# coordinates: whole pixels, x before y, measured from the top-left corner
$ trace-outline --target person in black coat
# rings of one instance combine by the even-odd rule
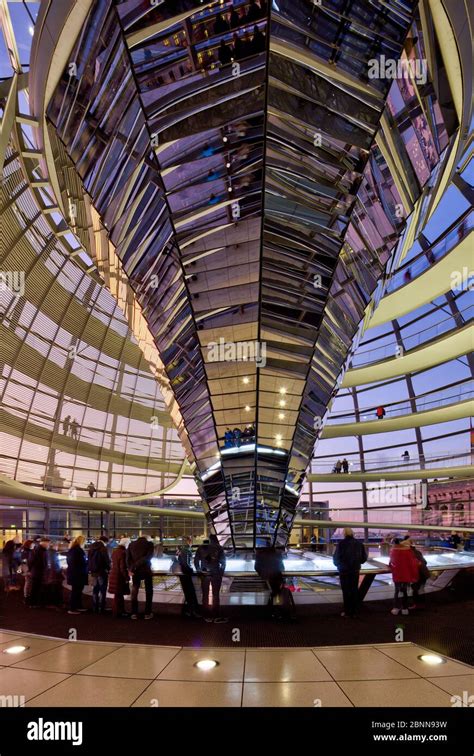
[[[109,540],[107,536],[103,535],[91,545],[88,551],[88,570],[94,580],[92,595],[93,599],[93,609],[94,613],[105,612],[106,606],[106,599],[108,580],[111,564],[110,558],[106,544]]]
[[[152,608],[153,590],[153,579],[151,565],[151,561],[154,551],[154,545],[152,540],[141,535],[136,541],[132,541],[129,546],[127,552],[127,567],[132,578],[131,601],[131,606],[132,612],[131,619],[135,620],[138,619],[138,595],[142,579],[144,581],[145,591],[145,614],[144,618],[148,620],[153,618]]]
[[[50,543],[50,539],[43,537],[38,544],[30,553],[28,559],[28,564],[31,580],[31,589],[28,604],[33,608],[40,606],[43,599],[43,591],[48,565],[48,551]]]
[[[77,614],[86,611],[82,606],[82,594],[84,587],[88,582],[87,559],[84,550],[85,536],[78,536],[72,543],[70,548],[67,553],[67,581],[71,588],[71,594],[69,614]]]
[[[45,599],[47,607],[58,609],[63,605],[63,592],[62,587],[64,578],[59,555],[59,543],[51,543],[47,553],[47,568],[44,579],[45,595]]]
[[[360,570],[361,565],[367,560],[367,554],[364,545],[355,539],[351,528],[344,528],[344,539],[338,543],[333,558],[334,563],[338,569],[343,596],[344,606],[344,611],[341,616],[355,617],[359,604],[358,589]]]
[[[192,540],[190,536],[183,539],[183,545],[179,546],[176,553],[177,560],[181,571],[179,578],[185,599],[183,606],[183,616],[198,618],[202,616],[198,613],[198,603],[192,575],[194,574],[193,565]]]
[[[279,550],[272,546],[265,546],[256,550],[255,570],[260,577],[267,582],[270,588],[269,608],[273,616],[275,612],[275,600],[280,594],[284,585],[284,578],[283,574],[284,570],[283,553]]]
[[[228,65],[232,59],[232,50],[225,44],[225,40],[223,38],[220,43],[220,47],[218,49],[218,57],[220,62],[222,66]]]
[[[220,545],[216,535],[212,534],[209,538],[204,540],[202,545],[197,548],[194,563],[196,570],[200,576],[201,582],[203,608],[206,622],[223,622],[228,620],[220,616],[220,600],[219,595],[226,564],[226,560],[224,550]],[[209,603],[209,592],[211,585],[213,603],[211,609]]]

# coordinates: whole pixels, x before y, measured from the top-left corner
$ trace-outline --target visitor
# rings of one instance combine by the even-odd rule
[[[84,550],[85,537],[79,534],[72,542],[67,554],[67,583],[71,586],[70,607],[67,613],[76,615],[87,610],[82,607],[82,596],[83,590],[88,581],[87,560]]]
[[[344,610],[340,615],[344,617],[355,617],[359,607],[359,600],[358,589],[360,572],[360,568],[363,563],[367,561],[367,554],[363,543],[355,539],[353,531],[350,527],[346,527],[343,532],[345,537],[338,543],[333,557],[333,561],[338,570],[343,598]]]
[[[33,539],[26,539],[22,545],[20,552],[20,569],[24,579],[23,593],[25,602],[28,605],[31,592],[31,576],[29,571],[28,560],[31,550],[35,545]]]
[[[342,470],[344,474],[347,474],[349,470],[349,464],[347,459],[345,457],[342,461]]]
[[[390,555],[392,537],[389,535],[387,535],[383,537],[380,547],[380,555],[386,557]]]
[[[408,610],[417,609],[420,605],[425,603],[424,589],[427,581],[430,576],[430,572],[427,565],[427,562],[422,553],[415,545],[412,540],[410,538],[406,539],[409,544],[412,551],[418,563],[419,571],[419,576],[417,581],[411,584],[412,596],[412,604],[408,606]]]
[[[176,555],[180,570],[179,578],[184,598],[182,615],[186,617],[197,618],[202,617],[198,612],[198,603],[192,575],[194,574],[193,565],[192,541],[191,537],[185,537],[181,546],[177,547]]]
[[[386,413],[386,411],[384,407],[380,405],[376,409],[376,415],[378,420],[383,419]]]
[[[410,454],[409,453],[406,449],[402,455],[402,459],[403,457],[404,462],[409,462],[410,458]]]
[[[408,586],[419,581],[419,564],[411,548],[408,540],[400,541],[397,537],[393,542],[393,546],[390,552],[390,560],[389,565],[392,572],[392,576],[395,588],[394,597],[394,606],[391,611],[392,614],[397,615],[401,612],[404,616],[409,614],[408,605]]]
[[[452,531],[451,535],[448,542],[450,547],[459,551],[462,543],[462,539],[456,531]]]
[[[234,29],[238,27],[240,24],[240,20],[241,20],[239,15],[235,9],[232,9],[229,16],[229,23],[230,29]]]
[[[4,545],[2,551],[3,573],[8,580],[8,589],[16,589],[17,581],[17,572],[21,563],[21,554],[22,546],[21,537],[17,535],[12,539],[8,540]]]
[[[88,484],[87,489],[91,498],[92,498],[97,491],[97,490],[95,486],[92,481]]]
[[[68,415],[64,418],[63,423],[63,434],[67,436],[69,432],[71,421],[71,417],[72,416]]]
[[[70,426],[71,430],[71,437],[76,440],[78,439],[79,429],[79,425],[76,419],[75,419],[71,422]]]
[[[312,552],[316,552],[317,551],[317,547],[318,541],[316,536],[313,532],[313,534],[310,539],[311,549]]]
[[[242,433],[240,429],[238,428],[234,428],[233,432],[234,444],[237,448],[240,448],[241,444],[242,437]]]
[[[104,613],[106,609],[106,599],[108,579],[111,564],[106,544],[108,544],[108,536],[102,535],[90,547],[88,553],[88,569],[89,573],[93,579],[93,586],[92,595],[93,611],[95,614]]]
[[[254,27],[254,32],[252,41],[251,45],[253,54],[258,54],[265,51],[266,47],[266,39],[264,34],[260,30],[256,24]]]
[[[212,534],[209,538],[204,540],[202,545],[198,547],[194,560],[194,565],[201,581],[203,610],[206,622],[227,622],[228,619],[220,616],[220,599],[219,595],[226,564],[225,552],[219,543],[216,535]],[[212,608],[210,608],[209,601],[209,592],[211,587],[212,589]]]
[[[63,605],[63,583],[64,577],[59,555],[59,543],[51,543],[47,553],[47,566],[44,583],[45,593],[45,603],[48,608],[52,608],[59,610]]]
[[[340,474],[342,469],[342,461],[339,459],[338,459],[334,466],[333,470],[336,474]]]
[[[130,539],[122,535],[117,546],[112,553],[111,567],[109,575],[109,584],[108,589],[111,594],[113,594],[112,613],[115,618],[124,617],[128,616],[125,610],[125,603],[124,596],[130,594],[129,573],[127,567],[127,549],[130,543]]]
[[[245,48],[243,43],[236,31],[233,35],[233,55],[234,59],[238,61],[245,57]]]
[[[140,536],[137,540],[130,543],[127,552],[127,566],[132,579],[131,600],[131,620],[138,620],[138,595],[142,580],[145,588],[145,607],[144,620],[151,620],[153,617],[152,609],[153,589],[153,579],[151,565],[151,561],[154,549],[152,541],[149,537]]]
[[[260,18],[262,14],[261,10],[260,5],[257,4],[256,0],[250,0],[250,6],[247,12],[246,17],[246,22],[249,23],[256,21]]]
[[[50,543],[50,539],[46,537],[42,537],[34,549],[30,551],[28,565],[31,583],[30,596],[28,601],[30,608],[39,608],[44,601],[44,585],[48,563],[47,557],[47,553]]]
[[[232,60],[232,51],[226,44],[224,39],[222,39],[218,50],[218,58],[222,66],[230,64]]]
[[[213,30],[215,35],[224,33],[229,30],[229,25],[225,18],[222,14],[219,14],[214,24]]]
[[[284,565],[282,552],[273,546],[265,546],[256,550],[255,566],[255,570],[260,577],[267,582],[270,590],[269,606],[273,618],[279,618],[279,613],[276,603],[284,585]]]
[[[224,435],[224,444],[225,448],[231,448],[233,445],[234,438],[233,433],[230,429],[231,428],[227,428]]]

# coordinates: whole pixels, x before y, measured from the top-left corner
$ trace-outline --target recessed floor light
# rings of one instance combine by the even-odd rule
[[[3,653],[12,654],[18,654],[28,650],[29,646],[19,645],[15,645],[17,646],[12,646],[6,649],[4,649]]]
[[[197,662],[196,662],[194,666],[203,671],[209,671],[213,669],[218,666],[218,662],[212,659],[203,659]]]
[[[433,666],[441,664],[446,663],[445,659],[435,654],[423,654],[419,656],[418,655],[418,659],[428,664]]]

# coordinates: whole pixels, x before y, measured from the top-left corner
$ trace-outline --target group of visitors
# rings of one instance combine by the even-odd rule
[[[264,33],[255,24],[252,37],[248,32],[241,38],[236,31],[232,38],[232,45],[226,44],[225,38],[221,40],[218,50],[218,59],[222,66],[228,65],[233,61],[240,61],[251,56],[265,51],[266,47],[266,38]]]
[[[114,617],[131,617],[132,621],[138,619],[139,611],[138,597],[141,586],[145,589],[144,620],[152,620],[153,581],[152,560],[160,549],[151,537],[142,536],[133,541],[124,534],[120,537],[116,546],[110,553],[108,536],[102,535],[90,545],[86,554],[84,536],[80,535],[70,541],[66,540],[66,581],[70,588],[68,614],[75,615],[87,611],[83,606],[84,587],[88,584],[92,586],[92,611],[96,614],[106,613],[106,593],[113,594],[112,611]],[[20,567],[24,577],[24,602],[32,608],[46,607],[57,609],[64,608],[63,588],[64,578],[59,551],[62,545],[43,535],[34,541],[29,539],[23,543],[18,536],[5,543],[2,553],[5,574],[10,585],[20,588]],[[203,618],[208,622],[227,622],[226,618],[220,616],[220,591],[226,564],[225,554],[215,535],[211,535],[193,554],[191,538],[186,538],[178,548],[172,566],[172,572],[178,575],[184,595],[183,615],[187,617]],[[202,593],[202,614],[200,612],[192,575],[200,577]],[[125,597],[129,594],[131,599],[131,614],[125,612]]]
[[[63,428],[63,432],[65,436],[69,436],[75,440],[79,439],[79,432],[80,426],[76,419],[72,419],[70,415],[67,415],[62,422]]]
[[[339,459],[338,459],[333,468],[333,472],[338,474],[343,473],[347,474],[349,471],[349,464],[348,460],[345,458],[343,460]]]
[[[227,427],[224,437],[224,447],[227,448],[237,447],[238,448],[243,444],[251,443],[255,441],[255,429],[253,425],[248,425],[242,430],[238,428],[231,429]]]
[[[426,561],[422,554],[415,546],[408,535],[402,539],[396,538],[392,540],[391,548],[389,554],[389,564],[392,574],[395,589],[394,596],[394,606],[391,611],[395,616],[399,614],[408,615],[410,610],[415,609],[425,601],[423,593],[425,584],[430,575]],[[351,528],[344,528],[344,538],[338,543],[333,558],[334,563],[338,570],[343,595],[344,609],[341,616],[352,617],[356,616],[360,606],[359,584],[360,570],[363,563],[367,561],[367,553],[363,544],[355,538]],[[407,594],[411,589],[411,600]]]
[[[128,617],[137,621],[139,614],[139,591],[143,583],[145,594],[144,620],[152,620],[153,580],[152,559],[157,553],[157,545],[151,536],[141,536],[133,541],[125,535],[120,536],[113,550],[107,536],[102,535],[85,551],[85,537],[80,535],[71,541],[66,538],[62,544],[44,536],[22,542],[18,536],[8,541],[3,548],[4,573],[13,589],[20,589],[20,575],[24,576],[24,602],[32,608],[46,607],[58,610],[64,607],[63,587],[64,575],[59,554],[61,547],[66,546],[66,579],[70,589],[68,613],[73,615],[88,611],[82,606],[85,585],[92,586],[92,611],[97,614],[106,613],[106,593],[113,594],[112,611],[114,617]],[[171,565],[171,572],[179,578],[184,597],[182,616],[193,618],[204,618],[206,622],[228,622],[220,613],[220,592],[226,565],[225,553],[215,535],[210,535],[193,553],[192,538],[185,538],[177,549]],[[424,603],[424,587],[430,575],[426,559],[407,534],[402,538],[384,539],[382,546],[387,548],[395,591],[392,615],[407,614]],[[356,539],[351,528],[345,527],[343,539],[336,546],[333,561],[339,574],[344,606],[342,617],[356,617],[362,601],[359,589],[360,569],[368,557],[364,544]],[[271,547],[257,549],[255,571],[268,583],[270,590],[269,604],[273,618],[294,617],[294,602],[284,576],[283,550]],[[202,591],[202,611],[199,605],[193,577],[199,577]],[[462,543],[460,536],[454,531],[449,541],[452,548],[459,548]],[[131,599],[130,615],[125,610],[125,598],[129,594]]]
[[[24,579],[23,590],[26,603],[31,606],[42,605],[58,609],[62,604],[62,591],[63,575],[61,567],[59,552],[60,544],[44,536],[40,537],[36,540],[28,539],[23,542],[20,537],[16,536],[5,544],[2,553],[2,557],[4,565],[4,574],[7,578],[7,586],[9,590],[21,590],[21,577]]]
[[[214,24],[214,34],[220,34],[228,31],[250,23],[254,23],[267,16],[267,4],[266,0],[262,0],[258,3],[254,0],[250,0],[248,10],[242,7],[239,12],[234,8],[229,12],[218,15]]]

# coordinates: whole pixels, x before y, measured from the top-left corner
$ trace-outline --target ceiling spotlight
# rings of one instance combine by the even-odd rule
[[[218,666],[218,662],[214,660],[210,659],[203,659],[197,662],[196,662],[194,666],[203,671],[209,671],[213,669]]]
[[[280,420],[283,420],[285,418],[285,414],[281,412],[280,412],[278,416]]]
[[[249,378],[247,377],[245,377],[242,379],[244,384],[248,384],[249,382]]]
[[[445,659],[435,654],[422,654],[417,658],[427,664],[434,666],[446,663]]]
[[[227,169],[231,168],[231,164],[232,163],[228,162],[227,161],[226,166]]]
[[[12,654],[12,655],[17,654],[19,654],[27,650],[28,650],[29,646],[20,645],[16,645],[8,648],[3,651],[3,653]]]
[[[285,395],[287,391],[287,389],[283,387],[279,389],[279,392],[281,395]]]
[[[279,402],[279,406],[281,407],[285,407],[286,405],[286,401],[284,400],[280,400]]]
[[[228,142],[228,138],[229,137],[225,136],[224,135],[223,140],[224,143]]]
[[[230,185],[228,188],[228,192],[230,193],[234,190],[233,189]]]
[[[276,436],[276,440],[279,441],[283,440],[282,439],[282,435],[281,434],[277,434]]]
[[[245,406],[245,411],[248,412],[251,410],[250,406],[248,405]]]

